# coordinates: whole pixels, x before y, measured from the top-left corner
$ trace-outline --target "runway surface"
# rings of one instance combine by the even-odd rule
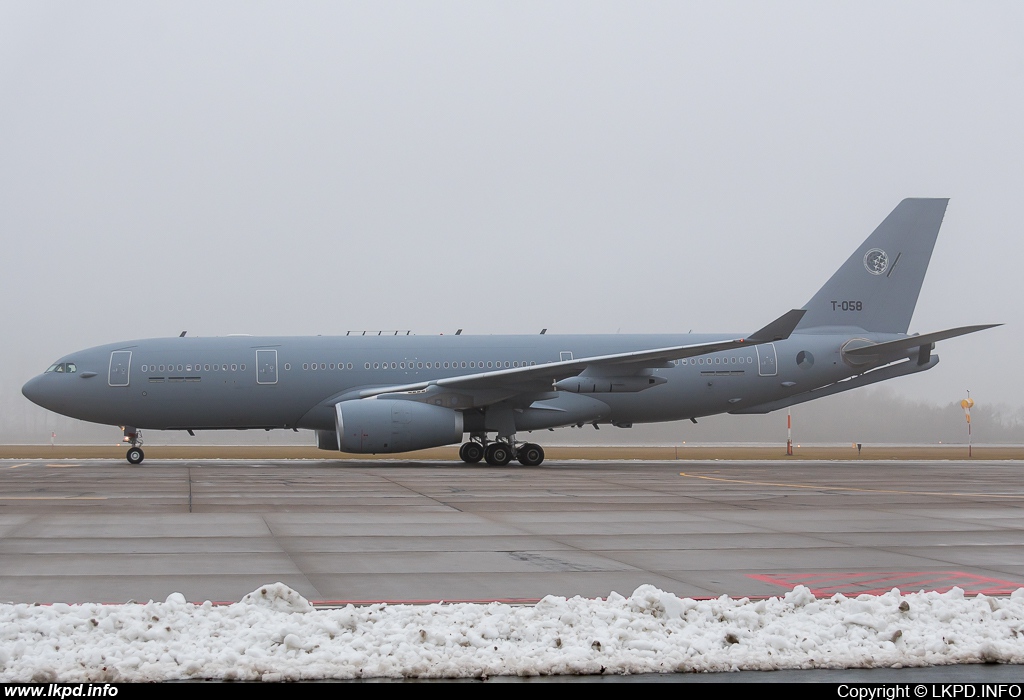
[[[446,462],[148,460],[138,468],[113,460],[0,460],[0,600],[20,602],[161,600],[176,590],[192,601],[233,601],[263,584],[280,580],[314,601],[535,600],[547,594],[605,596],[612,591],[627,594],[646,582],[685,597],[778,595],[801,582],[820,593],[944,589],[956,584],[971,592],[1006,593],[1024,585],[1024,463],[1015,461],[929,462],[546,462],[541,468],[468,466]]]

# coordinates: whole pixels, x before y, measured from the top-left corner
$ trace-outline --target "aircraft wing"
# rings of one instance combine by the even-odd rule
[[[805,313],[803,309],[794,309],[745,338],[604,355],[452,377],[404,385],[365,389],[339,398],[344,399],[365,398],[386,394],[423,391],[432,387],[453,390],[489,390],[523,392],[550,391],[552,382],[576,376],[589,368],[599,368],[607,375],[611,369],[618,375],[626,376],[636,374],[645,369],[661,367],[669,361],[782,340],[789,337]]]

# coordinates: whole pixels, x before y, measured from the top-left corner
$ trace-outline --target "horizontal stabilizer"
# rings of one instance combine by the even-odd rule
[[[730,414],[764,414],[842,392],[894,378],[928,370],[938,364],[939,360],[938,356],[930,356],[924,364],[908,360],[877,369],[785,398],[770,402],[732,410]]]
[[[844,349],[843,354],[848,356],[869,358],[900,353],[936,342],[999,326],[1003,324],[985,324],[957,328],[921,335],[910,336],[906,338],[849,349]]]

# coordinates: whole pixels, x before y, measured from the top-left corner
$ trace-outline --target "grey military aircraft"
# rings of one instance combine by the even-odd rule
[[[314,431],[318,448],[353,453],[394,453],[463,442],[459,457],[468,463],[540,465],[545,457],[540,445],[516,439],[521,432],[591,423],[628,427],[635,423],[671,421],[721,413],[760,414],[934,367],[938,362],[933,343],[998,325],[974,325],[920,335],[907,333],[948,199],[903,200],[809,301],[750,335],[641,335],[423,336],[377,333],[331,337],[182,337],[139,340],[95,347],[65,356],[23,386],[23,394],[37,405],[77,419],[122,427],[130,464],[143,462],[141,430],[305,429]]]

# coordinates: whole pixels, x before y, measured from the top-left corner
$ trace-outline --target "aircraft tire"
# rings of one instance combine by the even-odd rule
[[[136,465],[141,464],[144,459],[144,453],[142,449],[137,447],[128,449],[126,457],[129,463]]]
[[[484,452],[484,458],[489,465],[494,466],[505,466],[512,460],[512,452],[509,446],[502,442],[494,442],[487,446]]]
[[[517,458],[522,465],[532,467],[538,466],[544,461],[544,452],[541,446],[533,443],[526,443],[519,448]]]
[[[476,442],[471,441],[465,443],[460,447],[459,454],[460,459],[468,464],[475,464],[480,462],[484,456],[484,450],[483,446]]]

